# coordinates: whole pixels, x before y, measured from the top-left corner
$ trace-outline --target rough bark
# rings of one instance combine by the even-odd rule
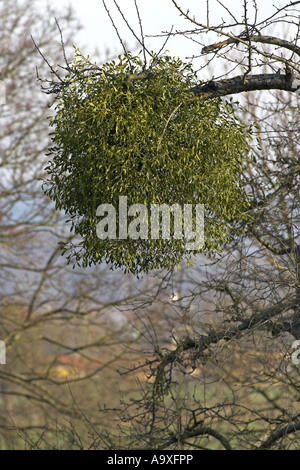
[[[190,89],[196,95],[201,95],[210,98],[214,98],[237,93],[259,90],[269,90],[273,89],[284,90],[290,92],[295,92],[299,94],[300,90],[300,80],[294,78],[291,73],[282,74],[277,73],[275,74],[240,75],[232,78],[214,81],[214,80],[196,86]]]
[[[261,35],[256,36],[243,36],[235,38],[230,38],[226,40],[206,46],[202,48],[202,54],[206,54],[208,53],[215,52],[221,48],[228,45],[233,44],[243,43],[247,42],[249,46],[252,43],[261,43],[273,45],[287,49],[293,52],[300,57],[300,47],[293,42],[288,41],[283,39],[271,36]]]

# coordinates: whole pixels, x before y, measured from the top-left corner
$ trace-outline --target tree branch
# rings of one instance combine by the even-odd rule
[[[276,305],[263,310],[256,315],[246,318],[238,325],[231,328],[226,328],[220,331],[213,331],[207,336],[202,335],[197,339],[193,339],[188,337],[179,343],[176,349],[166,354],[162,359],[157,368],[156,376],[155,380],[154,393],[161,392],[164,381],[164,370],[169,364],[173,364],[177,362],[184,351],[192,350],[196,350],[200,356],[211,344],[216,344],[222,340],[227,341],[235,338],[239,338],[242,333],[247,330],[250,330],[266,322],[272,318],[286,311],[295,307],[296,298],[291,298],[291,299],[278,302]]]
[[[204,96],[207,98],[214,98],[237,93],[259,90],[268,90],[275,89],[299,93],[300,91],[300,80],[295,78],[289,74],[282,75],[278,73],[274,74],[267,74],[247,75],[246,77],[242,75],[227,79],[224,79],[216,81],[212,80],[207,83],[196,86],[190,89],[194,94]]]
[[[173,436],[165,442],[163,444],[159,449],[164,449],[173,444],[178,442],[185,443],[189,440],[188,439],[200,436],[207,435],[213,437],[221,443],[226,450],[233,450],[228,440],[221,434],[217,431],[210,427],[196,423],[196,425],[191,428],[187,427],[183,433],[179,435],[175,435]]]
[[[259,450],[265,450],[270,448],[276,441],[285,436],[291,433],[293,433],[297,431],[300,431],[300,422],[297,422],[284,427],[272,433],[267,440],[264,441],[259,448]]]
[[[283,48],[287,49],[293,52],[300,57],[300,47],[293,42],[287,41],[277,37],[260,35],[254,36],[249,36],[241,35],[241,37],[233,38],[229,38],[226,40],[206,46],[202,48],[202,54],[207,54],[212,52],[216,52],[216,50],[220,50],[222,47],[233,44],[237,44],[241,41],[245,45],[245,40],[256,43],[261,43],[274,45]]]

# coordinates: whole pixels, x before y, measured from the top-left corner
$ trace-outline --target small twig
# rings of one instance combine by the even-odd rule
[[[236,23],[238,24],[238,22],[236,18],[233,14],[229,9],[229,8],[224,5],[220,0],[217,0],[217,1],[227,12],[232,18],[235,22]]]
[[[145,45],[143,28],[142,23],[138,6],[136,0],[134,0],[136,10],[139,23],[141,35],[141,40],[143,53],[144,59],[144,64],[143,69],[146,69],[147,65],[146,53],[146,49]]]
[[[70,69],[69,64],[66,57],[65,47],[63,38],[62,31],[58,22],[57,18],[55,18],[55,21],[59,31],[60,35],[61,42],[63,54],[64,59],[68,70]]]
[[[158,151],[161,146],[162,142],[162,141],[166,131],[168,125],[170,121],[176,112],[181,106],[183,103],[182,101],[172,112],[167,120],[166,124],[165,125],[163,132],[159,140],[158,146],[157,149]]]
[[[209,9],[209,0],[207,0],[207,6],[206,4],[207,14],[207,25],[208,27],[210,22],[209,19],[210,12]]]
[[[105,2],[105,0],[102,0],[103,5],[110,20],[114,28],[119,40],[124,51],[125,56],[129,59],[126,47],[121,37],[113,19],[107,6]],[[130,60],[129,60],[129,64],[130,64]]]
[[[99,434],[99,433],[93,424],[80,407],[77,402],[72,392],[70,385],[69,386],[68,384],[69,392],[74,403],[79,412],[82,416],[87,424],[94,432],[97,437],[107,446],[107,444],[104,439],[103,436],[104,435]]]
[[[154,56],[151,66],[148,68],[150,69],[152,68],[155,62],[165,48],[165,47],[171,36],[173,31],[174,25],[172,25],[171,29],[166,38],[163,44],[159,50]]]
[[[252,48],[250,32],[248,23],[247,6],[247,0],[244,0],[244,18],[246,30],[246,35],[249,42],[248,51],[248,68],[245,72],[244,77],[244,84],[248,74],[251,72],[252,68]]]
[[[48,66],[50,70],[60,81],[61,82],[63,82],[62,78],[59,75],[53,68],[49,62],[41,51],[39,47],[37,45],[32,35],[31,34],[31,38],[34,44],[34,45],[38,52],[41,56]]]
[[[130,25],[123,12],[118,4],[116,0],[113,0],[123,20],[130,31],[142,47],[144,53],[145,51],[151,56],[152,56],[151,52],[147,49],[144,43],[143,37],[142,35],[142,40],[138,37],[134,30]]]

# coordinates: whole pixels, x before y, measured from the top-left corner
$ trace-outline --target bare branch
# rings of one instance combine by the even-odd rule
[[[300,57],[300,47],[293,42],[288,41],[280,38],[269,36],[257,35],[259,36],[248,36],[244,35],[241,37],[229,38],[229,39],[203,47],[202,54],[206,54],[208,53],[215,52],[225,46],[233,44],[238,44],[240,41],[243,45],[247,41],[258,43],[270,44],[287,49],[291,51]]]
[[[207,83],[195,86],[190,90],[195,94],[204,96],[207,98],[214,98],[232,94],[260,90],[282,90],[290,92],[295,92],[297,93],[300,87],[300,80],[294,80],[286,75],[276,74],[262,74],[258,75],[247,75],[246,77],[243,75],[217,81],[212,80]]]
[[[270,448],[275,442],[289,434],[294,433],[298,431],[300,431],[300,422],[296,422],[279,429],[271,434],[268,439],[265,440],[261,445],[259,449],[262,450],[266,450]]]

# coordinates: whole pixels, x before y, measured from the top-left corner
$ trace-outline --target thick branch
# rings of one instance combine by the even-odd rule
[[[232,44],[236,44],[240,42],[244,44],[246,40],[250,42],[259,43],[269,44],[284,48],[289,50],[293,52],[300,57],[300,47],[293,42],[288,41],[272,36],[267,36],[259,35],[257,36],[251,36],[247,37],[243,36],[235,38],[230,38],[226,40],[206,46],[202,48],[202,54],[206,54],[208,53],[215,52],[221,48],[228,45]]]
[[[206,336],[201,336],[196,340],[192,339],[188,337],[183,340],[174,351],[169,352],[162,360],[157,369],[155,383],[156,381],[155,391],[161,391],[161,385],[164,381],[164,370],[169,364],[173,364],[177,362],[181,354],[185,351],[192,350],[196,350],[199,355],[207,349],[211,345],[216,344],[223,340],[226,341],[239,338],[244,331],[250,330],[262,324],[264,324],[269,320],[280,314],[282,314],[288,310],[295,307],[296,298],[290,298],[292,299],[282,301],[271,307],[265,309],[260,312],[249,317],[244,320],[237,326],[219,331],[214,331]]]
[[[204,96],[207,98],[214,98],[237,93],[259,90],[268,90],[275,89],[299,93],[300,91],[300,80],[294,78],[289,74],[276,74],[243,75],[231,78],[215,81],[212,80],[207,83],[195,86],[190,90],[195,94]]]
[[[292,248],[288,242],[286,242],[285,246],[283,241],[281,242],[284,247],[280,249],[276,248],[263,237],[260,235],[260,231],[253,225],[248,226],[248,232],[262,245],[268,250],[272,252],[274,254],[278,256],[282,256],[287,254],[291,252]]]
[[[221,434],[217,431],[210,427],[197,424],[191,428],[186,428],[184,432],[179,435],[175,435],[163,443],[160,449],[164,449],[171,445],[179,442],[186,443],[189,439],[200,436],[206,435],[211,436],[218,440],[223,446],[227,450],[232,450],[231,446],[228,440]]]
[[[289,425],[274,432],[269,436],[269,438],[262,443],[259,449],[261,450],[265,450],[270,448],[276,441],[291,433],[295,433],[296,431],[300,431],[300,422],[298,422]]]
[[[296,273],[296,297],[295,301],[294,314],[292,324],[292,333],[296,339],[300,339],[300,245],[297,245],[295,249],[295,253]]]

